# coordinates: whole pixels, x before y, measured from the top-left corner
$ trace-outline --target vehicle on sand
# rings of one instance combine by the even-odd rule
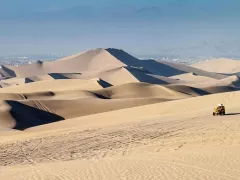
[[[214,108],[213,112],[213,116],[218,115],[225,115],[225,106],[222,104],[218,104],[218,106]]]

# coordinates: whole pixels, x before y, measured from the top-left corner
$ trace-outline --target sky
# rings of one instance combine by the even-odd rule
[[[84,0],[20,0],[0,0],[0,56],[29,55],[40,55],[59,54],[68,55],[88,50],[94,48],[118,48],[139,56],[144,55],[169,56],[173,55],[186,56],[232,56],[240,56],[240,1],[238,0]]]

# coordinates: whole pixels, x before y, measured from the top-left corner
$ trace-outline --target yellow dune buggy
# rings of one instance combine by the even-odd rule
[[[213,116],[218,115],[225,115],[225,106],[222,104],[218,104],[218,106],[214,108],[213,112]]]

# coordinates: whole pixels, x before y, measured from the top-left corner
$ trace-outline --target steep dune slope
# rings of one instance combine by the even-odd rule
[[[60,61],[58,60],[53,62],[49,62],[49,63],[45,65],[50,69],[54,66],[54,70],[60,72],[67,72],[65,71],[72,72],[77,72],[92,71],[105,70],[114,68],[119,67],[126,66],[125,64],[121,62],[109,53],[104,49],[100,48],[97,49],[91,50],[81,54],[81,55],[74,57],[70,56],[70,58],[65,58],[65,60],[64,61]]]
[[[26,105],[17,101],[1,101],[0,104],[1,104],[0,119],[0,127],[3,128],[12,128],[20,130],[22,130],[26,128],[32,127],[45,124],[54,122],[62,120],[64,120],[64,118],[46,109],[36,108]]]
[[[203,76],[204,76],[216,79],[223,79],[221,78],[227,77],[226,76],[210,72],[209,72],[199,69],[189,66],[182,64],[174,63],[165,61],[145,60],[140,60],[123,51],[124,50],[112,49],[105,49],[118,59],[125,64],[129,66],[138,67],[142,67],[152,73],[158,75],[167,77],[186,73],[192,72],[198,75]]]
[[[89,71],[101,70],[114,68],[118,67],[127,66],[118,60],[104,49],[98,48],[100,49],[96,49],[88,51],[84,53],[79,54],[67,57],[64,58],[64,60],[60,60],[47,62],[37,62],[37,63],[18,66],[2,66],[3,70],[4,71],[9,74],[13,77],[29,77],[37,75],[45,74],[50,73],[71,73]]]
[[[0,123],[0,127],[5,128],[13,128],[21,130],[32,127],[55,122],[57,121],[89,115],[105,112],[121,109],[129,108],[148,104],[152,104],[166,101],[165,99],[157,98],[143,98],[125,99],[105,100],[97,98],[79,98],[81,99],[58,100],[30,100],[14,101],[10,101],[2,102],[1,107],[0,116],[1,118]]]
[[[154,74],[148,71],[143,68],[127,67],[125,68],[135,77],[141,82],[149,83],[154,84],[158,84],[162,85],[174,83],[179,83],[180,81],[172,79],[172,78],[161,76]],[[160,72],[163,70],[159,69],[159,73]]]
[[[81,78],[86,79],[99,77],[101,79],[107,82],[112,85],[116,85],[133,82],[139,82],[139,80],[135,77],[128,71],[123,67],[118,67],[120,68],[116,68],[104,71],[96,72],[86,72],[82,74]]]

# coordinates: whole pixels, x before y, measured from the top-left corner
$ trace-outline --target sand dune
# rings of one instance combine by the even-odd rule
[[[32,136],[38,136],[30,140],[26,137],[18,139],[17,143],[12,140],[8,140],[2,145],[2,149],[5,158],[1,158],[1,166],[6,165],[1,169],[5,172],[0,175],[3,178],[7,177],[11,179],[37,178],[39,172],[42,178],[77,179],[80,177],[95,179],[107,179],[112,178],[117,179],[125,173],[125,179],[131,179],[136,177],[149,179],[153,177],[164,179],[179,179],[179,177],[186,179],[238,179],[239,174],[238,169],[240,164],[236,157],[238,157],[239,127],[238,119],[239,99],[240,93],[234,92],[192,98],[120,110],[73,119],[36,127],[29,129],[27,133],[36,133]],[[231,115],[223,117],[213,117],[210,112],[215,104],[220,102],[224,102],[228,107],[227,112]],[[68,130],[58,132],[54,129],[62,127]],[[49,129],[48,135],[42,135],[41,132]],[[23,151],[16,151],[22,146]],[[162,174],[158,173],[160,168]],[[37,168],[37,174],[34,168]],[[39,135],[35,134],[39,131]],[[83,167],[78,171],[79,167]]]
[[[47,64],[49,68],[54,66],[54,70],[60,72],[70,71],[71,72],[78,72],[91,71],[104,70],[119,67],[125,66],[125,64],[121,62],[113,56],[110,54],[104,49],[99,48],[97,49],[91,50],[84,53],[78,56],[72,58],[72,56],[71,56],[63,61],[59,61],[49,62],[49,64]]]
[[[192,72],[198,75],[212,78],[217,79],[221,79],[227,76],[201,70],[190,66],[163,61],[159,62],[154,60],[140,60],[121,50],[115,49],[107,49],[97,48],[99,49],[90,50],[83,53],[63,58],[64,60],[61,59],[56,61],[44,62],[39,61],[35,63],[31,64],[24,65],[18,66],[2,66],[3,74],[8,74],[12,77],[28,77],[45,74],[52,73],[80,73],[90,71],[102,71],[116,68],[121,67],[133,67],[142,68],[153,74],[167,77],[187,73]]]
[[[152,104],[166,101],[168,100],[157,98],[144,98],[126,99],[108,100],[96,99],[92,98],[90,99],[82,98],[84,99],[64,100],[35,100],[13,101],[6,101],[6,103],[1,105],[1,114],[0,112],[1,120],[1,127],[8,128],[12,128],[16,129],[21,130],[32,127],[50,123],[67,119],[73,118],[95,114],[105,112],[134,107],[143,105],[148,104]],[[65,108],[70,107],[72,108]]]
[[[1,80],[0,82],[0,86],[3,88],[6,87],[15,86],[27,83],[29,83],[37,81],[49,80],[53,80],[53,78],[49,75],[45,74],[47,75],[41,75],[29,77],[21,78],[16,77],[14,78],[10,78],[5,80]]]
[[[82,74],[80,73],[49,73],[49,77],[50,75],[53,79],[57,80],[58,79],[83,79],[82,76]]]
[[[99,79],[86,80],[76,79],[63,80],[65,79],[61,80],[49,81],[41,81],[25,84],[24,84],[17,86],[4,88],[0,89],[0,93],[12,93],[16,92],[21,93],[39,92],[46,91],[55,91],[74,90],[78,90],[82,89],[87,90],[101,89],[103,87],[98,83]]]
[[[3,89],[5,87],[16,86],[22,84],[26,83],[25,82],[25,78],[9,78],[11,79],[2,80],[0,81],[0,85]]]
[[[21,129],[54,122],[60,120],[74,118],[89,115],[121,109],[129,108],[137,106],[156,103],[189,97],[188,95],[167,88],[162,86],[143,83],[132,83],[108,88],[102,90],[88,91],[79,90],[77,91],[62,91],[57,93],[45,92],[40,93],[18,94],[5,94],[2,98],[6,97],[7,98],[17,99],[19,101],[8,100],[2,106],[1,117],[5,123],[2,123],[2,127]],[[19,100],[16,98],[20,98],[24,98]],[[7,118],[4,114],[8,114]],[[57,98],[51,98],[55,96]],[[70,107],[72,108],[65,108]]]
[[[239,78],[236,74],[238,70],[238,61],[220,59],[189,66],[172,62],[149,60],[140,60],[121,50],[111,48],[105,49],[97,48],[53,61],[45,62],[39,61],[35,63],[16,66],[3,66],[0,70],[0,138],[0,179],[14,180],[19,179],[50,179],[111,179],[115,180],[126,179],[218,179],[226,180],[239,179],[240,175],[239,145],[240,141],[239,131],[240,95],[240,85]],[[219,103],[226,104],[226,116],[212,116],[212,110]]]
[[[217,59],[205,61],[195,64],[191,65],[192,67],[196,67],[196,68],[211,72],[219,73],[230,74],[234,74],[240,72],[240,61],[236,60],[220,58],[221,59]]]
[[[39,81],[53,80],[55,79],[51,76],[47,74],[43,75],[29,77],[26,77],[25,79],[25,83],[29,83]]]
[[[200,76],[203,76],[216,79],[221,79],[226,77],[226,76],[219,74],[206,71],[199,69],[189,66],[182,64],[172,63],[174,62],[161,61],[161,63],[169,68],[172,68],[176,70],[174,71],[178,70],[186,73],[193,73]],[[180,74],[184,74],[182,73],[177,73]],[[172,74],[171,76],[173,76]]]
[[[169,88],[162,86],[158,85],[154,85],[147,83],[130,83],[122,85],[111,87],[96,91],[95,92],[102,95],[103,96],[113,99],[120,99],[120,98],[124,99],[128,98],[132,98],[147,97],[145,98],[155,97],[169,99],[179,99],[189,97],[189,96],[184,93],[178,92],[180,91],[175,91]]]
[[[194,83],[192,82],[196,83],[207,82],[215,81],[216,79],[204,76],[200,76],[196,74],[192,73],[187,73],[183,74],[174,76],[171,76],[171,78],[179,80],[182,82],[189,83]]]
[[[195,97],[187,98],[179,100],[170,101],[153,104],[137,107],[122,109],[105,113],[95,114],[79,118],[75,118],[68,121],[68,120],[60,122],[37,127],[30,130],[33,131],[43,131],[55,129],[61,128],[60,129],[79,127],[89,128],[92,127],[101,127],[105,125],[111,124],[112,125],[116,123],[126,123],[129,121],[140,121],[146,118],[156,117],[169,114],[172,115],[176,114],[181,114],[182,117],[185,114],[191,113],[195,113],[199,112],[199,115],[202,111],[206,111],[209,116],[212,116],[212,112],[213,108],[220,102],[226,105],[226,107],[239,107],[239,103],[240,91],[236,91],[232,92],[222,93]],[[99,121],[101,118],[104,122]],[[114,116],[114,121],[111,120]]]
[[[112,85],[116,85],[133,82],[139,82],[139,80],[135,77],[128,71],[123,67],[118,67],[120,68],[116,68],[104,71],[98,72],[87,72],[83,74],[82,73],[82,78],[87,79],[95,77],[95,78],[98,77]]]
[[[138,68],[129,67],[125,68],[135,77],[141,82],[144,82],[154,84],[160,84],[164,85],[165,84],[176,83],[179,81],[170,78],[154,74],[153,74],[150,72],[142,68]],[[159,73],[161,70],[162,69],[159,69]]]
[[[235,75],[233,76],[229,76],[226,78],[219,80],[213,80],[202,82],[197,82],[187,83],[190,84],[193,86],[195,86],[201,88],[213,87],[213,86],[217,87],[222,86],[222,87],[224,86],[232,88],[231,87],[239,88],[240,83],[239,78],[239,77]]]
[[[0,100],[14,100],[37,99],[71,99],[91,97],[96,97],[106,99],[111,99],[142,98],[148,98],[152,97],[170,99],[177,99],[189,97],[184,90],[179,90],[175,91],[172,87],[174,86],[167,86],[155,85],[147,83],[127,83],[122,85],[114,86],[102,89],[97,87],[96,89],[88,90],[84,90],[80,88],[73,90],[71,88],[64,90],[58,89],[58,91],[40,91],[36,92],[33,88],[32,91],[28,91],[22,88],[24,90],[20,93],[5,93],[5,91],[0,93]],[[185,85],[180,87],[185,88]],[[37,86],[33,84],[33,87]],[[41,90],[46,90],[45,88]]]
[[[127,83],[138,82],[142,82],[154,84],[167,84],[180,82],[177,80],[175,80],[167,77],[155,75],[141,68],[127,67],[121,67],[119,68],[113,69],[105,71],[99,72],[91,72],[82,74],[82,78],[86,79],[96,77],[98,77],[107,82],[113,85],[118,85]]]
[[[20,66],[14,66],[2,65],[2,71],[12,77],[25,77],[32,76],[40,74],[46,74],[45,69],[43,67],[43,62],[39,61],[38,61],[35,63],[22,65]]]
[[[204,76],[216,79],[221,79],[225,77],[227,77],[226,76],[206,71],[182,64],[173,63],[165,61],[145,60],[140,60],[134,57],[122,50],[114,49],[110,48],[112,49],[106,49],[106,51],[107,51],[119,60],[130,67],[140,67],[146,70],[151,73],[162,76],[166,76],[166,77],[187,73],[192,72],[198,75],[203,76]]]
[[[180,177],[183,179],[217,179],[226,180],[238,179],[239,175],[238,169],[239,165],[238,155],[239,131],[238,115],[222,117],[221,120],[213,119],[209,116],[207,111],[203,112],[202,111],[196,114],[167,116],[151,118],[145,121],[118,126],[108,127],[100,129],[91,129],[83,131],[72,131],[60,134],[57,133],[53,136],[28,140],[21,140],[16,143],[11,141],[1,147],[4,151],[11,146],[11,150],[4,152],[4,156],[9,156],[8,160],[1,158],[1,165],[5,164],[7,166],[2,168],[1,178],[20,179],[31,178],[54,179],[79,179],[79,177],[86,179],[122,179],[121,177],[128,179],[177,179]],[[9,154],[21,147],[25,147],[17,154]],[[21,164],[25,166],[13,166],[17,164]],[[21,156],[28,158],[22,160]],[[27,156],[24,152],[28,152]]]
[[[231,86],[240,87],[240,80],[238,76],[234,75],[235,76],[230,76],[226,78],[219,80],[215,83],[216,87],[218,85],[226,85]]]
[[[194,96],[199,96],[211,94],[203,89],[205,88],[198,88],[190,86],[184,85],[172,84],[174,85],[167,85],[166,87],[173,90],[187,95]],[[215,93],[217,92],[213,92],[211,93]]]
[[[91,50],[84,53],[64,58],[64,60],[60,60],[51,62],[41,62],[39,61],[35,63],[31,64],[24,65],[18,66],[2,66],[3,71],[9,74],[10,76],[15,77],[29,77],[37,75],[41,75],[51,73],[78,73],[86,71],[92,71],[108,69],[125,66],[125,65],[105,50],[100,48],[99,49]]]
[[[84,79],[99,78],[103,80],[111,85],[118,85],[127,83],[138,82],[143,82],[155,84],[170,84],[182,82],[180,81],[175,79],[157,75],[151,73],[145,70],[140,68],[128,67],[117,67],[119,68],[115,68],[103,71],[92,71],[81,73],[52,73],[49,75],[55,79]]]
[[[49,110],[44,105],[43,107],[47,109],[35,108],[32,107],[16,101],[4,101],[1,105],[1,110],[0,114],[1,116],[1,127],[22,130],[28,127],[32,127],[45,124],[62,120],[64,120],[64,118],[55,114]]]
[[[182,64],[174,63],[165,61],[145,60],[140,60],[123,51],[124,50],[112,49],[105,49],[109,52],[119,60],[130,67],[132,66],[135,67],[140,67],[144,69],[153,74],[163,76],[169,77],[170,76],[178,75],[186,73],[194,73],[200,76],[211,77],[209,78],[220,79],[225,78],[226,76],[206,71]]]

